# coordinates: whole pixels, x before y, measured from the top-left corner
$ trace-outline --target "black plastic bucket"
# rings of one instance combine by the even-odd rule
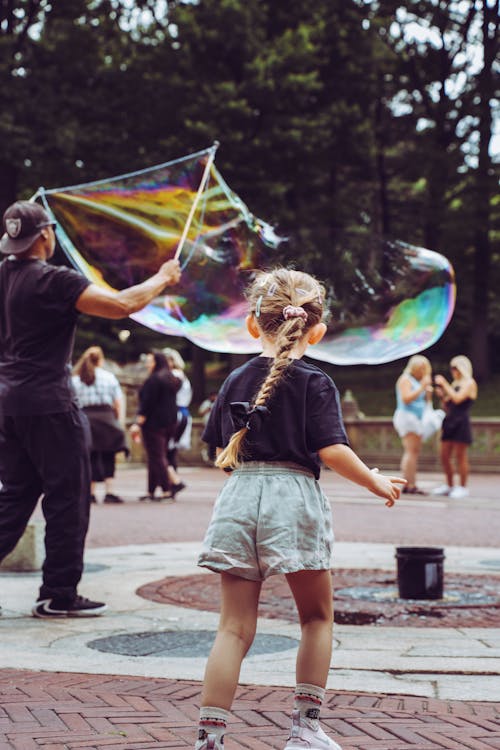
[[[443,570],[444,552],[443,548],[423,547],[396,547],[398,589],[400,598],[407,599],[441,599],[443,595]]]

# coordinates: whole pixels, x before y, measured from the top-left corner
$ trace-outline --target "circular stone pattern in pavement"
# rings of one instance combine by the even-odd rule
[[[128,656],[179,657],[185,658],[200,657],[206,658],[209,654],[215,638],[215,632],[206,630],[185,631],[158,631],[120,634],[101,638],[88,642],[87,646],[98,651]],[[279,652],[297,648],[299,642],[295,639],[283,636],[257,634],[248,655],[253,656]]]
[[[444,598],[439,600],[406,600],[398,598],[395,574],[386,571],[347,569],[333,571],[335,623],[358,625],[433,627],[500,627],[500,575],[472,575],[444,574]],[[142,586],[137,592],[142,598],[162,603],[208,611],[217,612],[220,606],[219,576],[201,574],[184,577],[166,578]],[[274,618],[295,622],[297,618],[295,606],[284,576],[273,576],[263,583],[259,611],[261,617]]]

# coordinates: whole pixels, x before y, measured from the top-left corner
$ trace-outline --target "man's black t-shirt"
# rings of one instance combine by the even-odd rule
[[[82,274],[65,267],[56,267],[37,259],[21,260],[10,257],[0,263],[0,413],[7,415],[34,415],[68,411],[75,400],[70,378],[71,370],[70,364],[78,313],[75,306],[77,299],[90,283]]]
[[[261,431],[251,430],[245,435],[243,461],[293,462],[310,469],[318,479],[320,472],[320,462],[317,453],[320,449],[333,444],[349,444],[342,419],[338,390],[330,377],[317,367],[300,359],[292,361],[267,406],[270,414],[263,419]],[[221,388],[202,436],[203,441],[224,448],[235,430],[230,409],[231,402],[252,402],[269,371],[271,362],[269,358],[260,356],[254,358],[230,374]]]

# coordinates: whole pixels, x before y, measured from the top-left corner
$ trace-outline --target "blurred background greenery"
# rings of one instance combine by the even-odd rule
[[[500,297],[498,159],[498,0],[91,0],[12,0],[0,3],[0,211],[17,198],[28,198],[38,189],[81,183],[150,166],[202,149],[219,140],[217,167],[254,213],[274,225],[278,233],[289,238],[280,250],[279,261],[299,266],[329,281],[345,299],[359,268],[367,277],[376,263],[376,238],[398,239],[441,252],[455,265],[458,295],[455,314],[444,336],[426,353],[444,373],[450,357],[460,352],[471,356],[481,388],[475,413],[500,413],[497,395],[500,369]],[[75,354],[90,344],[101,343],[107,356],[121,362],[133,361],[150,347],[177,346],[188,360],[197,402],[232,362],[231,358],[205,353],[183,340],[162,337],[131,321],[111,322],[84,318],[79,328]],[[346,368],[326,366],[342,390],[351,387],[366,415],[393,412],[393,384],[404,362],[389,365]],[[126,341],[119,340],[121,329],[132,332]]]

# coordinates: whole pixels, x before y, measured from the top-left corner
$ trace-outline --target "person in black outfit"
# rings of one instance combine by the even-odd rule
[[[173,375],[170,369],[167,358],[162,352],[150,352],[145,359],[150,374],[142,386],[139,393],[139,408],[137,422],[129,428],[133,437],[142,429],[142,438],[147,455],[148,469],[148,494],[139,498],[143,500],[157,500],[172,499],[168,469],[167,449],[169,441],[173,436],[176,428],[177,414],[176,394],[181,385],[181,380]],[[158,487],[162,490],[163,494],[156,498],[155,493]]]
[[[114,319],[123,318],[141,309],[180,277],[179,263],[174,260],[164,263],[156,274],[140,284],[118,292],[103,289],[93,284],[77,271],[47,263],[54,253],[56,243],[53,220],[38,203],[20,201],[11,205],[4,213],[5,233],[0,241],[0,252],[7,256],[0,265],[0,562],[16,546],[40,497],[46,524],[42,587],[32,612],[35,617],[95,616],[107,609],[104,603],[91,601],[77,594],[77,587],[82,575],[84,544],[89,522],[90,490],[88,421],[77,405],[71,382],[71,359],[75,329],[79,313]]]
[[[448,495],[452,499],[462,499],[468,497],[469,491],[467,487],[469,472],[468,449],[473,440],[470,418],[470,410],[478,395],[478,387],[473,375],[472,362],[464,355],[457,355],[450,361],[450,368],[453,379],[450,384],[442,375],[435,375],[436,391],[441,397],[446,414],[442,426],[440,457],[447,484],[440,485],[432,491],[434,495]],[[454,460],[459,480],[459,485],[454,485]]]

